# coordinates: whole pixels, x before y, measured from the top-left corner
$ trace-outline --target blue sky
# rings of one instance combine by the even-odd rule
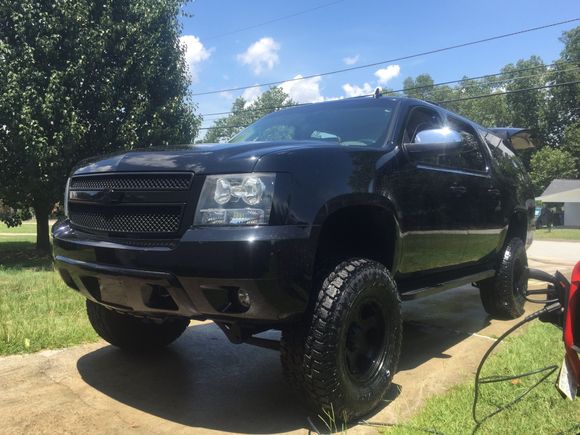
[[[183,41],[187,46],[187,59],[193,81],[191,91],[196,93],[280,80],[374,62],[573,18],[580,17],[580,0],[526,1],[441,1],[311,0],[280,1],[274,0],[198,0],[187,5],[184,10],[193,16],[183,18]],[[492,42],[365,69],[290,83],[283,86],[294,99],[305,102],[355,95],[381,85],[396,89],[400,88],[406,77],[428,72],[436,82],[498,72],[505,64],[537,54],[548,64],[557,58],[562,48],[558,39],[562,32],[580,24],[577,22]],[[198,113],[222,112],[230,109],[233,99],[244,91],[192,97],[199,106]],[[236,30],[320,6],[317,10],[243,31]],[[246,91],[246,98],[252,99],[263,88]],[[212,117],[204,120],[204,126],[211,125]]]

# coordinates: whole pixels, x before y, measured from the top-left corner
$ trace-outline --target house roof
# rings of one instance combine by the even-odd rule
[[[554,179],[540,197],[539,195],[536,199],[544,202],[580,202],[580,180]]]

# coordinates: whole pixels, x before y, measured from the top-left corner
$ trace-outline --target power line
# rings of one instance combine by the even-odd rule
[[[460,83],[468,81],[472,81],[487,78],[524,71],[532,69],[547,68],[556,64],[544,65],[530,68],[526,68],[519,70],[515,70],[507,72],[503,72],[476,77],[471,78],[467,78],[451,81],[436,83],[432,85],[426,85],[401,89],[392,91],[384,91],[382,95],[388,95],[394,92],[402,92],[411,90],[428,89],[433,87],[456,83]],[[544,72],[540,73],[522,76],[507,78],[483,83],[484,85],[489,86],[519,80],[544,76]],[[548,72],[554,72],[561,73],[580,70],[580,67],[576,67],[572,68],[559,70],[551,70]],[[477,84],[469,84],[461,89],[469,89],[477,86]],[[569,64],[574,62],[565,62]]]
[[[553,84],[508,91],[497,92],[489,94],[483,94],[475,96],[459,98],[455,99],[443,100],[435,102],[433,103],[438,104],[445,104],[453,102],[457,102],[471,100],[485,98],[518,93],[564,86],[578,84],[580,83],[580,80],[568,82],[563,83]],[[249,125],[231,125],[229,126],[218,126],[204,127],[197,129],[200,130],[222,129],[231,128],[244,128]]]
[[[242,32],[260,27],[277,22],[298,16],[321,9],[331,6],[344,1],[345,0],[337,0],[332,2],[326,3],[315,7],[290,14],[278,17],[259,23],[227,32],[220,34],[214,35],[203,39],[207,41],[220,38],[234,34]]]
[[[566,24],[580,20],[580,18],[575,18],[567,20],[508,33],[445,47],[421,52],[377,62],[330,71],[300,77],[296,77],[284,80],[244,86],[197,93],[192,94],[192,96],[198,96],[243,90],[248,89],[265,86],[272,86],[284,83],[337,74],[355,70],[363,69],[377,66],[392,62],[406,60],[423,56],[447,51],[501,39]]]
[[[576,84],[580,83],[580,79],[575,81],[555,84],[533,87],[522,89],[507,91],[497,92],[490,94],[483,94],[475,96],[454,99],[444,100],[436,102],[438,104],[444,104],[454,102],[459,102],[461,101],[478,99],[482,98],[498,96],[512,94],[522,92],[552,88],[563,86]]]
[[[435,87],[478,80],[500,76],[504,74],[513,74],[528,71],[553,67],[553,66],[572,63],[575,64],[575,62],[568,61],[570,62],[563,62],[518,69],[507,72],[501,72],[472,77],[465,77],[461,79],[453,80],[426,85],[404,88],[388,91],[384,91],[382,95],[388,95],[394,93],[406,92],[413,90],[430,89]],[[487,85],[499,84],[511,81],[535,77],[543,75],[545,73],[541,73],[526,76],[512,77],[492,82],[484,83]],[[271,110],[275,110],[283,108],[299,106],[313,103],[298,103],[288,105],[265,107],[257,109],[246,111],[250,113],[258,111]],[[226,111],[224,112],[218,112],[199,114],[204,118],[208,116],[218,116],[227,115],[235,113],[234,111]],[[559,70],[552,70],[549,72],[555,72],[560,73],[578,70],[579,66],[574,68]],[[374,95],[372,94],[365,94],[362,97]],[[466,86],[467,88],[475,86]]]

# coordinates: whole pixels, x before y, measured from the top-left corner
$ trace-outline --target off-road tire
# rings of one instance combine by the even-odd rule
[[[479,282],[480,295],[485,311],[493,317],[500,319],[514,319],[519,317],[524,313],[525,293],[527,290],[527,279],[525,271],[527,267],[527,257],[524,242],[518,238],[512,238],[507,244],[500,258],[496,276]]]
[[[138,351],[143,350],[151,350],[168,345],[180,337],[189,324],[189,319],[183,318],[168,318],[159,324],[152,320],[138,317],[114,311],[87,299],[86,304],[88,317],[92,326],[99,336],[111,344],[122,349]]]
[[[379,406],[390,385],[398,364],[402,340],[402,325],[401,302],[396,286],[387,269],[378,262],[364,259],[354,259],[340,263],[326,278],[318,294],[311,317],[302,325],[285,329],[282,334],[281,347],[281,358],[284,374],[290,385],[306,398],[314,413],[324,418],[330,414],[337,422],[346,422],[367,415]],[[347,356],[350,347],[358,347],[358,343],[366,344],[373,341],[368,335],[374,336],[377,352],[369,370],[368,378],[355,379]],[[376,331],[367,330],[364,340],[352,332],[370,306],[377,318],[385,319],[383,325],[381,336],[377,340]]]

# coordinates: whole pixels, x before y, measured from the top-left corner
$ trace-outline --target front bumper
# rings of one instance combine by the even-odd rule
[[[94,301],[118,310],[148,316],[180,316],[230,321],[245,321],[271,324],[290,321],[303,313],[307,306],[312,263],[311,229],[303,226],[283,226],[199,228],[186,231],[180,240],[166,242],[151,240],[145,241],[105,239],[75,230],[65,221],[56,223],[53,229],[55,267],[67,285]],[[241,288],[249,294],[251,303],[249,307],[242,306],[236,296]]]

